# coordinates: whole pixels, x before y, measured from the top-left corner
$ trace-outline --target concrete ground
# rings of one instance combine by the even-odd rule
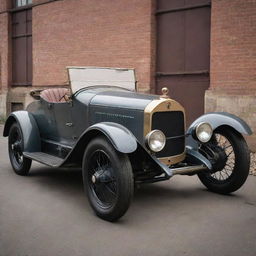
[[[108,223],[96,217],[89,206],[83,191],[80,171],[62,170],[53,169],[34,163],[29,176],[25,177],[18,176],[12,171],[7,154],[7,139],[0,136],[0,256],[72,256],[80,255],[115,256],[144,256],[186,255],[193,256],[243,256],[256,256],[256,176],[250,176],[242,189],[230,196],[218,195],[207,191],[196,177],[179,176],[165,182],[143,186],[136,193],[132,205],[124,217],[118,223]],[[2,126],[0,131],[2,135]]]

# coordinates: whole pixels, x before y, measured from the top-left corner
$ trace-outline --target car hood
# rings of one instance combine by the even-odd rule
[[[75,95],[76,99],[84,104],[92,106],[99,106],[110,107],[130,109],[144,110],[145,108],[152,100],[159,99],[159,96],[146,94],[138,93],[133,92],[119,88],[104,88],[94,88],[81,91]]]

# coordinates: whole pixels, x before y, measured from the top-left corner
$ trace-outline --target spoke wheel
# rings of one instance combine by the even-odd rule
[[[8,140],[9,158],[14,171],[18,174],[21,175],[27,175],[30,169],[31,165],[31,160],[23,156],[23,137],[22,132],[18,124],[14,123],[11,127],[10,130]]]
[[[248,147],[243,137],[237,132],[231,129],[226,128],[222,128],[215,131],[212,139],[209,143],[201,145],[199,149],[201,153],[207,157],[211,162],[214,169],[210,172],[203,172],[198,174],[199,177],[203,184],[209,189],[215,192],[225,194],[233,192],[239,189],[243,185],[247,178],[249,173],[250,160]]]
[[[108,155],[107,155],[105,151],[101,150],[96,150],[92,155],[89,164],[89,169],[87,174],[87,178],[89,182],[90,189],[94,195],[97,201],[101,206],[105,208],[109,208],[113,206],[117,199],[117,190],[116,177]]]
[[[131,165],[128,157],[126,154],[122,154],[116,151],[106,138],[100,137],[92,140],[88,145],[85,151],[83,161],[83,178],[85,190],[87,194],[89,202],[96,214],[103,219],[110,221],[114,221],[120,218],[127,210],[130,204],[133,194],[133,175]]]

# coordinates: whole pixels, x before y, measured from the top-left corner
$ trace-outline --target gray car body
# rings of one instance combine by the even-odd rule
[[[81,158],[84,150],[91,139],[99,135],[106,136],[118,152],[130,154],[136,152],[148,155],[149,161],[153,161],[163,171],[168,172],[167,167],[162,164],[152,155],[148,152],[145,146],[143,130],[144,124],[144,111],[147,105],[152,101],[160,97],[156,95],[149,95],[132,92],[117,87],[101,86],[102,87],[87,88],[79,91],[72,95],[70,102],[58,103],[51,103],[41,99],[30,104],[26,111],[18,111],[11,113],[6,122],[4,129],[4,136],[8,136],[11,125],[15,122],[19,123],[22,131],[24,144],[23,152],[38,152],[42,151],[41,145],[45,145],[47,151],[48,150],[59,148],[66,153],[62,156],[63,160],[56,167],[71,164],[77,161],[81,162]],[[241,119],[233,115],[226,113],[209,113],[200,117],[191,124],[187,131],[187,138],[186,142],[187,154],[192,158],[195,163],[201,163],[211,168],[209,161],[197,152],[197,142],[193,136],[193,131],[196,125],[201,122],[209,122],[214,130],[223,125],[228,126],[240,133],[248,135],[252,134],[250,127]]]

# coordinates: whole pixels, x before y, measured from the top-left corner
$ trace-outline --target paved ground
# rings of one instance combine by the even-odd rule
[[[245,186],[232,196],[223,196],[211,193],[204,189],[196,177],[176,177],[167,182],[143,186],[136,194],[133,203],[125,216],[117,223],[108,223],[94,216],[84,196],[80,171],[58,170],[48,168],[38,164],[33,164],[31,173],[27,178],[15,175],[10,166],[7,154],[7,140],[0,136],[0,256],[73,256],[80,255],[89,256],[93,255],[132,256],[142,255],[153,256],[178,255],[201,256],[243,256],[256,256],[256,176],[250,176]]]

